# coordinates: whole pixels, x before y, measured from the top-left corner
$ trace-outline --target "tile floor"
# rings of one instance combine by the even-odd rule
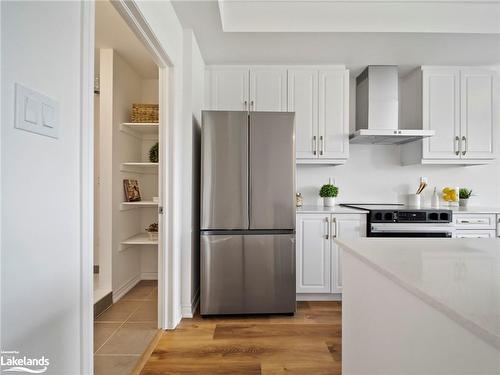
[[[150,343],[157,331],[157,280],[142,280],[120,300],[96,318],[94,322],[94,375],[127,375],[131,373],[139,359]]]

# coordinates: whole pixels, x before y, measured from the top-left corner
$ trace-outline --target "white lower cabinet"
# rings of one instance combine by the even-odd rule
[[[497,215],[493,214],[462,213],[458,214],[454,214],[453,219],[456,230],[454,236],[456,238],[494,238],[497,234]]]
[[[306,214],[297,216],[296,266],[296,293],[329,293],[331,289],[331,243],[328,232],[330,223],[329,222],[331,214]]]
[[[297,282],[296,291],[298,295],[310,295],[317,294],[324,297],[342,292],[342,257],[340,249],[334,242],[334,238],[349,238],[364,237],[366,233],[366,215],[362,214],[298,214],[297,221],[296,266],[297,273],[296,278]]]
[[[494,230],[457,230],[455,233],[454,237],[457,238],[495,238],[496,236],[496,231]]]

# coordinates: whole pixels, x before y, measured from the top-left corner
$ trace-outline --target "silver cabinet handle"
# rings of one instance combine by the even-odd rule
[[[254,101],[252,101],[254,100],[250,101],[250,109],[252,110],[254,107]]]
[[[248,103],[246,99],[244,102],[244,109],[247,110],[247,105]]]
[[[323,155],[323,144],[324,146],[323,136],[320,136],[320,155]]]
[[[464,137],[463,135],[462,140],[464,143],[464,150],[462,151],[462,155],[466,155],[467,151],[468,151],[468,147],[467,140],[465,136]]]
[[[313,136],[313,155],[316,155],[317,153],[316,136]]]
[[[333,238],[336,238],[337,236],[337,222],[335,218],[333,218],[332,221],[332,226],[334,227],[332,231],[334,233],[330,236]]]
[[[458,156],[460,153],[461,148],[460,139],[457,135],[455,138],[455,154]]]
[[[330,230],[330,222],[328,217],[326,217],[327,229],[326,239],[328,240],[329,239],[331,235]]]

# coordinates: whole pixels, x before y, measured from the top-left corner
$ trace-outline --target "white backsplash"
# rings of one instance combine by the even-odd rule
[[[439,192],[443,186],[471,187],[476,195],[471,198],[470,205],[477,206],[500,206],[500,163],[497,161],[489,165],[477,166],[449,166],[423,165],[401,166],[400,161],[400,146],[350,145],[350,156],[346,164],[338,166],[320,165],[297,165],[297,191],[302,193],[305,205],[323,204],[318,192],[321,186],[331,178],[339,188],[337,203],[405,203],[407,193],[416,193],[420,176],[427,176],[429,185],[423,193],[422,205],[430,205],[432,192],[435,185]]]

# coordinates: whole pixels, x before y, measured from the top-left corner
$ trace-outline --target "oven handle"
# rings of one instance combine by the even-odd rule
[[[380,233],[389,232],[394,232],[398,233],[402,232],[417,233],[423,233],[427,232],[429,233],[444,232],[453,233],[455,230],[454,226],[448,225],[449,224],[428,226],[416,225],[386,224],[371,224],[371,231]]]

